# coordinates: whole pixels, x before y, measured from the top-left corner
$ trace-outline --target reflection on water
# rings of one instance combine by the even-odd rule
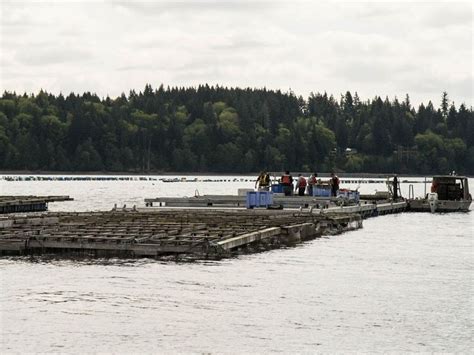
[[[183,263],[157,261],[148,259],[128,260],[121,259],[71,260],[52,258],[0,258],[0,342],[3,352],[134,352],[262,353],[273,352],[340,352],[359,351],[470,352],[473,346],[473,216],[473,212],[435,215],[420,213],[383,216],[366,220],[362,230],[307,242],[298,246],[224,260]],[[62,194],[85,190],[94,191],[95,187],[83,182],[66,183],[60,188],[42,182],[28,192]],[[139,190],[125,191],[121,185],[113,183],[95,201],[116,201],[124,193],[126,198],[150,195]],[[84,191],[78,202],[89,209],[97,208],[91,201],[88,206]],[[169,186],[187,194],[179,184]]]

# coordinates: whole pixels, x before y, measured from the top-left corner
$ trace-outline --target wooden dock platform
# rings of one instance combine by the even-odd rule
[[[353,213],[361,215],[362,218],[372,217],[382,215],[400,213],[406,211],[407,207],[407,201],[397,201],[399,202],[388,201],[390,202],[384,201],[373,202],[369,203],[364,201],[361,203],[356,205],[350,206],[342,206],[330,207],[326,209],[321,210],[324,214],[327,210],[327,212],[332,213],[338,213],[342,214],[347,213]]]
[[[37,254],[74,255],[90,257],[167,257],[218,258],[230,256],[243,251],[254,252],[293,244],[318,237],[322,235],[335,234],[362,227],[362,219],[359,214],[345,213],[318,213],[284,210],[275,211],[267,210],[221,209],[164,209],[144,211],[124,211],[69,213],[45,213],[30,215],[11,215],[0,218],[0,255],[22,255]]]
[[[405,211],[407,207],[407,203],[403,200],[394,202],[387,199],[371,200],[361,200],[358,204],[337,206],[337,202],[341,202],[336,198],[330,198],[306,196],[285,196],[274,193],[273,202],[273,206],[285,209],[307,209],[318,213],[354,213],[359,214],[364,218],[379,215],[393,213],[399,213]],[[245,208],[246,204],[246,197],[233,195],[203,195],[205,196],[187,197],[169,197],[149,198],[145,199],[145,205],[149,207],[155,206],[162,207],[191,208],[216,207],[226,208],[229,207],[241,208]]]
[[[48,202],[72,201],[73,199],[68,196],[0,196],[0,214],[15,213],[31,212],[35,212],[46,211],[48,206]]]
[[[330,235],[361,228],[363,218],[385,214],[402,212],[408,207],[405,201],[394,202],[386,200],[366,201],[351,205],[337,205],[330,199],[294,196],[276,196],[276,203],[286,207],[279,209],[267,209],[263,208],[245,209],[245,196],[204,196],[184,199],[172,198],[146,199],[146,206],[155,203],[176,207],[151,207],[127,209],[115,209],[105,212],[67,212],[17,213],[24,212],[45,211],[48,202],[73,200],[67,196],[5,196],[0,200],[3,213],[18,212],[0,217],[0,255],[15,255],[48,254],[64,256],[99,257],[132,257],[211,259],[227,257],[243,252],[254,252],[291,245],[323,235]]]
[[[158,207],[246,207],[246,196],[230,195],[201,195],[203,196],[187,197],[168,197],[146,198],[145,201],[145,205],[151,207],[155,206]],[[306,208],[313,206],[321,206],[328,205],[331,201],[335,202],[337,198],[330,198],[306,196],[285,196],[282,194],[273,194],[273,204],[276,206],[280,206],[283,208],[297,208],[301,207]]]

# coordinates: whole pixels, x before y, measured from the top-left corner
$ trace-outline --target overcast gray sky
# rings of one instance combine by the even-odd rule
[[[307,97],[310,92],[327,92],[337,97],[346,91],[357,91],[363,100],[377,95],[403,98],[407,92],[414,103],[432,101],[438,106],[443,90],[458,105],[462,102],[473,106],[473,6],[471,2],[329,2],[322,3],[283,1],[159,1],[150,2],[114,1],[1,1],[0,57],[1,62],[0,85],[2,91],[37,92],[42,88],[53,93],[62,93],[91,91],[103,96],[116,96],[131,89],[142,90],[147,82],[153,85],[188,86],[204,83],[243,87],[266,87],[272,89],[292,90],[295,94]]]

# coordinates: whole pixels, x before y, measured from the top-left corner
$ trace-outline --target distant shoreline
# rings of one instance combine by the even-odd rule
[[[105,172],[101,171],[93,172],[75,172],[53,171],[34,171],[10,170],[8,171],[0,171],[0,175],[24,175],[28,176],[35,175],[47,175],[58,176],[62,175],[69,176],[240,176],[244,177],[253,176],[258,176],[259,172],[241,173],[236,173],[196,172],[152,172],[148,173],[128,172]],[[338,176],[344,177],[373,178],[383,178],[392,177],[394,173],[337,173]],[[440,174],[408,174],[396,174],[400,177],[431,177],[434,175],[442,175]],[[296,176],[300,173],[304,175],[304,176],[312,173],[310,172],[291,172],[292,176]],[[322,172],[317,175],[323,177],[330,177],[330,172]],[[270,172],[272,176],[273,174],[278,176],[284,172]],[[469,179],[473,176],[466,175]]]

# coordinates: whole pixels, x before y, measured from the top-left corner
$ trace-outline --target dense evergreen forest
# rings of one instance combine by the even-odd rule
[[[313,94],[306,100],[291,93],[261,89],[242,89],[203,85],[196,88],[153,88],[148,84],[141,93],[132,91],[114,99],[108,97],[103,99],[92,93],[61,95],[57,96],[41,91],[36,96],[4,92],[0,100],[0,170],[66,171],[155,172],[254,172],[265,168],[271,171],[319,171],[401,173],[447,173],[453,170],[468,174],[474,174],[474,111],[463,104],[457,107],[450,102],[446,93],[440,95],[440,106],[436,109],[431,102],[413,108],[408,95],[402,100],[376,97],[366,101],[349,92],[337,99],[326,94]]]

